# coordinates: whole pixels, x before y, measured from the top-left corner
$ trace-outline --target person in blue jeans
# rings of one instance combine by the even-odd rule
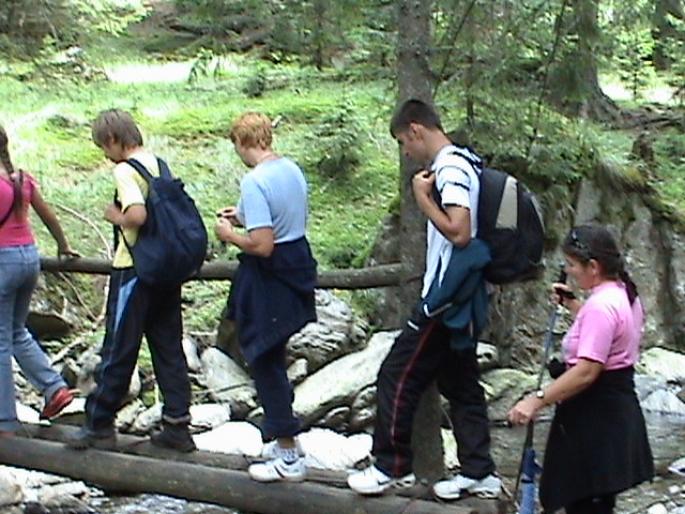
[[[53,369],[48,358],[26,327],[31,297],[36,285],[40,268],[39,256],[28,214],[29,206],[33,207],[56,241],[59,256],[76,257],[77,253],[72,250],[53,211],[43,199],[36,181],[30,174],[15,169],[10,157],[8,135],[0,125],[0,436],[5,437],[12,435],[21,427],[17,419],[12,362],[14,356],[27,379],[45,395],[45,405],[40,418],[47,419],[57,416],[73,399],[73,394],[59,373]]]

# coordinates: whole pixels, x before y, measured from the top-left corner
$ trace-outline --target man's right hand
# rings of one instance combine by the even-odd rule
[[[237,208],[234,206],[229,206],[224,208],[217,211],[216,215],[218,218],[222,218],[226,219],[230,222],[232,226],[238,227],[242,227],[242,224],[238,218],[237,213]]]

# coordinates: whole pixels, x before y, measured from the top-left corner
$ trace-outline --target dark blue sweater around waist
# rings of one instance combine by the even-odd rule
[[[245,359],[250,364],[261,355],[275,346],[284,342],[308,323],[316,320],[314,293],[317,279],[316,262],[312,255],[307,239],[303,237],[294,241],[276,244],[270,257],[261,257],[241,253],[238,257],[240,263],[233,281],[228,300],[227,318],[235,320],[238,331],[238,339]]]
[[[488,305],[488,296],[483,271],[491,259],[490,251],[486,243],[478,239],[473,239],[464,247],[454,247],[442,280],[438,280],[441,273],[437,273],[435,279],[421,305],[422,314],[428,318],[438,319],[450,330],[451,336],[450,344],[453,349],[461,350],[475,346],[479,335],[487,323]]]

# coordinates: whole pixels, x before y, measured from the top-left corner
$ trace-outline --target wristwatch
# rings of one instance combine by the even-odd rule
[[[538,389],[535,394],[535,396],[539,399],[544,400],[545,396],[545,393],[543,389]]]

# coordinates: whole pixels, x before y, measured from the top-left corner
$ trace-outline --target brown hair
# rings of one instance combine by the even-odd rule
[[[14,195],[11,209],[15,216],[18,216],[21,212],[23,205],[23,174],[21,170],[16,172],[10,157],[9,148],[9,139],[7,133],[4,128],[0,124],[0,162],[7,172],[12,183]]]
[[[113,142],[121,144],[125,148],[129,148],[143,145],[143,139],[139,129],[130,113],[117,109],[111,109],[100,112],[92,126],[92,138],[96,145],[102,147]]]
[[[235,144],[236,142],[245,147],[251,148],[258,147],[269,148],[272,143],[272,128],[271,121],[266,115],[256,112],[246,112],[237,118],[232,125],[229,134],[231,141]]]
[[[605,277],[613,280],[619,279],[625,284],[628,297],[632,305],[638,294],[637,287],[628,273],[625,269],[625,262],[614,238],[605,226],[589,224],[575,227],[570,231],[563,242],[562,249],[564,253],[573,257],[586,266],[591,259],[597,260]]]

